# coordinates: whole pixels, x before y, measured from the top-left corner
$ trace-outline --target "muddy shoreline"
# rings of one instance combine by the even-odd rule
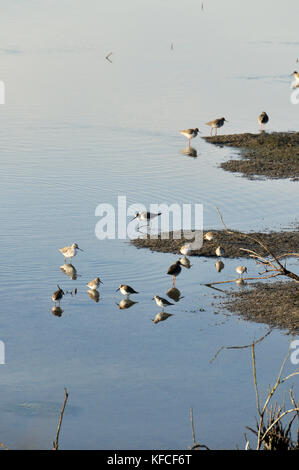
[[[257,134],[250,133],[202,137],[208,142],[215,145],[232,147],[241,149],[238,159],[232,159],[220,164],[220,167],[228,171],[241,173],[242,175],[252,179],[259,177],[274,179],[281,178],[288,178],[294,181],[299,181],[299,132],[294,132],[290,133],[284,132],[275,132],[273,133],[261,132]]]
[[[235,292],[231,292],[229,300],[222,301],[220,305],[231,312],[240,316],[246,320],[267,324],[272,327],[286,330],[291,334],[299,335],[299,286],[294,282],[273,282],[269,283],[257,282],[250,285],[249,289],[243,289]]]
[[[240,249],[244,248],[253,250],[257,249],[262,254],[266,254],[257,243],[246,240],[242,237],[240,232],[234,230],[233,234],[229,234],[224,230],[212,230],[215,238],[211,241],[204,240],[202,248],[194,251],[189,256],[217,257],[215,251],[220,244],[224,249],[225,253],[223,258],[248,258],[248,254]],[[250,233],[250,235],[260,240],[270,247],[274,255],[279,255],[283,253],[287,253],[298,252],[299,248],[299,230],[287,232],[272,232],[266,233],[258,232]],[[162,239],[160,233],[157,239],[150,238],[149,236],[144,236],[130,241],[137,248],[146,248],[152,251],[168,253],[180,254],[180,246],[191,241],[184,238],[178,239],[173,239],[173,232],[169,232],[169,239]],[[204,231],[204,234],[208,232]]]

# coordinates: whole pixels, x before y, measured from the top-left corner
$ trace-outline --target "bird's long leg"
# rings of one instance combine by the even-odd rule
[[[176,279],[174,275],[173,277],[173,287],[175,287],[175,283]]]
[[[212,133],[213,129],[212,125],[211,127],[211,137],[213,134]]]

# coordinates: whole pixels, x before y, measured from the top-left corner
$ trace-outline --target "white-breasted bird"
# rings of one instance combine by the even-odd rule
[[[128,296],[132,294],[138,294],[138,292],[133,289],[133,288],[128,285],[121,285],[115,290],[117,291],[119,290],[123,295]]]
[[[214,235],[213,232],[208,232],[204,234],[203,239],[208,241],[212,241],[214,239]]]
[[[83,251],[82,249],[78,247],[77,243],[73,243],[71,246],[67,246],[62,248],[59,248],[59,250],[63,255],[65,259],[65,263],[66,261],[66,259],[68,259],[72,260],[73,257],[76,256],[77,252],[77,250]]]
[[[164,307],[167,306],[174,305],[174,304],[169,302],[168,300],[157,295],[156,294],[153,298],[156,302],[156,304],[164,310]]]
[[[154,218],[161,215],[161,212],[157,213],[152,213],[148,211],[140,211],[142,212],[136,211],[132,220],[136,219],[136,218],[140,221],[141,221],[149,222]]]
[[[180,249],[180,253],[184,255],[187,255],[191,253],[192,252],[191,243],[183,245]]]
[[[219,245],[215,251],[216,255],[219,257],[224,256],[225,252],[224,249],[220,246]]]
[[[247,267],[243,266],[237,266],[236,268],[236,272],[240,275],[240,278],[245,271],[247,274]]]
[[[215,135],[217,135],[217,129],[223,126],[224,124],[224,122],[228,122],[223,116],[222,118],[218,118],[214,120],[208,122],[205,124],[211,127],[211,137],[212,135],[213,129],[215,129]]]
[[[180,131],[180,133],[188,139],[188,147],[190,147],[190,143],[191,139],[195,138],[198,134],[200,132],[202,132],[197,128],[193,128],[195,129],[189,128],[191,129],[185,129]]]
[[[299,72],[295,71],[290,75],[294,77],[293,88],[295,88],[299,87]]]
[[[101,278],[97,277],[91,281],[90,282],[86,284],[89,288],[89,289],[94,290],[96,290],[99,286],[100,282],[102,284],[104,283],[99,279]]]

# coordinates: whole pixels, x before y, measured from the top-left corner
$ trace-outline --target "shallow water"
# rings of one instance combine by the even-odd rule
[[[1,300],[0,338],[6,345],[6,364],[0,366],[0,440],[10,448],[51,448],[65,386],[70,394],[61,432],[61,448],[117,449],[187,448],[192,440],[188,409],[193,406],[197,437],[211,448],[242,448],[245,425],[253,425],[256,410],[249,351],[224,351],[213,363],[209,362],[221,345],[246,344],[265,333],[268,327],[243,321],[219,307],[218,293],[201,285],[209,281],[230,279],[238,260],[225,260],[225,269],[218,274],[214,267],[216,260],[195,259],[190,270],[183,269],[176,283],[184,298],[167,310],[174,315],[158,325],[151,322],[159,310],[151,299],[155,293],[165,297],[172,280],[164,273],[177,256],[136,249],[125,240],[98,240],[95,235],[97,204],[105,202],[116,206],[118,194],[126,196],[128,205],[138,202],[148,207],[151,203],[201,203],[204,207],[204,228],[220,228],[217,205],[231,229],[254,230],[289,228],[297,216],[298,182],[249,180],[218,168],[220,163],[235,154],[236,150],[215,147],[198,138],[191,142],[199,155],[193,159],[181,153],[187,143],[177,130],[197,126],[207,135],[206,121],[224,114],[230,122],[221,130],[226,133],[258,131],[257,116],[264,109],[270,115],[269,131],[298,129],[298,106],[290,104],[290,76],[298,54],[297,31],[298,3],[285,1],[283,9],[293,8],[284,31],[281,8],[265,9],[256,0],[240,10],[236,1],[204,3],[204,13],[197,2],[191,1],[192,15],[176,0],[162,6],[157,0],[142,8],[137,0],[113,1],[110,6],[91,1],[87,4],[72,1],[72,16],[69,1],[45,2],[42,9],[35,1],[9,4],[2,18],[2,78],[6,85],[6,104],[1,106],[1,254],[0,288]],[[291,338],[276,330],[257,348],[258,374],[263,393],[275,378]],[[64,260],[57,248],[75,242],[83,249],[72,262],[78,272],[77,280],[71,280],[59,269]],[[114,291],[121,282],[131,284],[140,294],[131,297],[138,302],[126,311],[117,308],[122,296]],[[69,291],[78,288],[78,295],[63,297],[61,317],[53,316],[51,296],[57,284]],[[98,303],[90,299],[83,285],[99,274],[103,282]],[[254,264],[246,261],[250,275],[258,272]],[[253,37],[250,25],[251,16],[258,22]],[[212,27],[216,29],[212,41],[205,40]],[[111,50],[113,64],[104,59]],[[267,31],[261,27],[267,14]],[[293,372],[294,366],[288,362],[287,369]]]

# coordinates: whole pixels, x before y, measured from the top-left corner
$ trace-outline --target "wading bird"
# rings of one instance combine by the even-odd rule
[[[214,239],[214,235],[213,232],[208,232],[204,234],[203,239],[208,241],[212,241]]]
[[[59,285],[57,285],[58,289],[58,290],[54,292],[52,296],[52,299],[55,303],[55,307],[57,301],[60,306],[60,300],[62,299],[63,295],[65,295],[64,291],[61,289]]]
[[[217,135],[217,129],[223,126],[224,124],[224,122],[229,122],[223,117],[208,122],[205,124],[211,127],[211,137],[213,134],[213,129],[215,129],[215,135]]]
[[[245,271],[247,274],[247,267],[243,266],[237,266],[236,268],[236,272],[240,275],[240,278]]]
[[[294,88],[295,88],[299,87],[299,73],[296,71],[295,71],[290,75],[293,76],[295,81],[294,80],[293,87]],[[297,60],[298,62],[298,59]]]
[[[101,282],[102,285],[104,283],[99,279],[101,278],[97,277],[91,281],[90,282],[86,284],[89,288],[89,289],[94,290],[96,290]]]
[[[120,285],[116,291],[120,291],[122,295],[128,296],[132,294],[138,294],[138,292],[133,289],[133,288],[128,285]]]
[[[263,112],[259,115],[258,120],[259,125],[260,123],[261,130],[265,129],[264,128],[264,125],[269,122],[269,117],[266,112]]]
[[[200,132],[198,128],[194,128],[196,129],[189,129],[181,130],[180,133],[188,139],[188,148],[190,148],[190,143],[191,139],[195,138],[198,134]]]
[[[181,270],[181,264],[180,260],[177,260],[175,263],[170,266],[167,272],[167,274],[172,276],[173,280],[173,287],[175,287],[175,285],[176,277],[180,274]]]
[[[220,246],[219,245],[215,251],[216,255],[219,257],[224,256],[225,252],[224,249]]]
[[[82,249],[78,247],[77,243],[73,243],[71,246],[67,246],[62,248],[59,248],[59,250],[63,255],[65,259],[65,263],[66,263],[66,259],[68,259],[71,261],[74,256],[76,256],[77,252],[77,250],[83,251]]]
[[[164,307],[167,306],[174,305],[174,304],[169,302],[168,300],[157,295],[155,295],[152,300],[155,300],[157,305],[163,309],[164,312]]]

